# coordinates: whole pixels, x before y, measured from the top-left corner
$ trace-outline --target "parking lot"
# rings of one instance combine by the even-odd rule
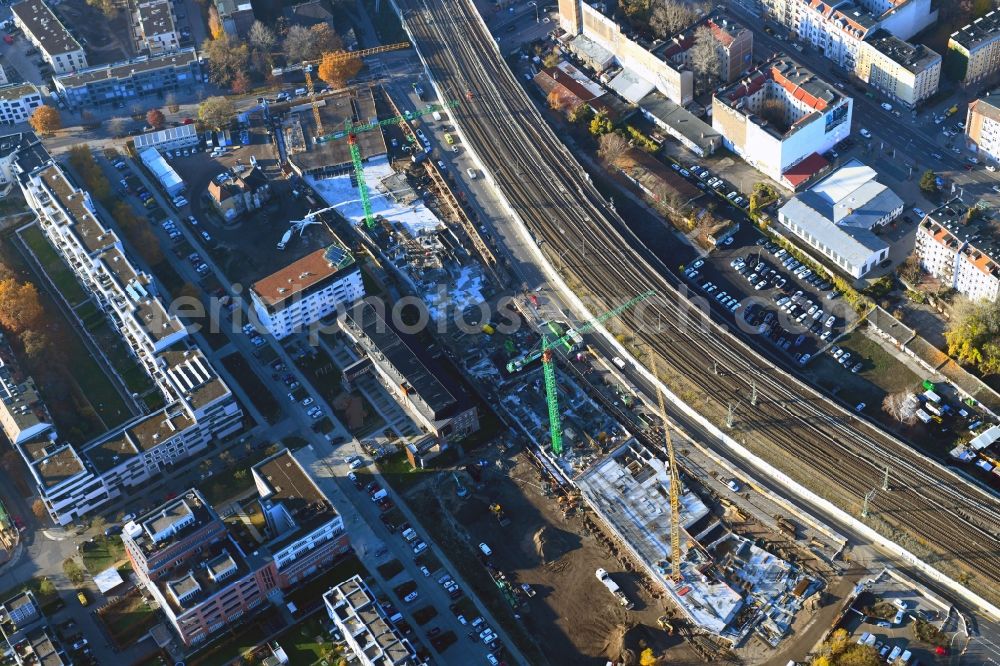
[[[840,297],[829,281],[792,257],[783,249],[754,232],[735,234],[736,239],[748,241],[755,239],[753,246],[733,241],[731,245],[724,244],[710,256],[696,261],[686,268],[684,275],[693,289],[704,294],[715,307],[732,315],[738,328],[767,342],[803,366],[856,320],[855,312]],[[855,361],[848,365],[842,362],[847,371],[857,372],[863,369]]]

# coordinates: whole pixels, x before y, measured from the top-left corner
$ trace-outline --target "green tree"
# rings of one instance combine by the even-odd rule
[[[235,113],[235,107],[232,101],[224,97],[219,96],[217,97],[210,97],[200,104],[198,110],[198,119],[208,127],[215,128],[219,128],[228,125]]]
[[[568,115],[568,119],[573,123],[581,125],[589,125],[594,115],[593,110],[588,103],[578,104],[578,105],[572,109]]]
[[[590,122],[589,130],[592,135],[596,137],[600,137],[613,131],[614,128],[612,123],[606,112],[602,111],[598,111]]]
[[[82,584],[84,580],[84,572],[80,565],[72,558],[67,558],[63,563],[63,570],[68,579],[74,584],[77,585]]]
[[[38,589],[39,595],[44,598],[51,597],[56,594],[56,589],[53,583],[46,577],[40,581]]]
[[[920,189],[925,192],[935,194],[938,192],[938,187],[936,181],[936,174],[931,170],[927,170],[921,177],[919,184]]]
[[[948,347],[948,353],[961,363],[975,366],[984,375],[1000,374],[1000,301],[975,303],[964,299],[956,307],[945,334]]]

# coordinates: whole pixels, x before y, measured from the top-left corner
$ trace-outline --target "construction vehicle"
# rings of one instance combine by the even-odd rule
[[[355,124],[349,118],[345,122],[344,128],[335,132],[315,137],[314,142],[318,146],[331,141],[347,138],[354,170],[357,187],[364,214],[365,225],[370,229],[375,227],[375,221],[371,206],[368,189],[365,180],[362,158],[357,140],[358,134],[378,129],[389,125],[398,124],[430,114],[443,109],[453,108],[458,105],[458,101],[451,101],[441,105],[429,105],[425,109],[414,112],[404,112],[404,114],[387,119]]]
[[[675,585],[679,585],[682,581],[680,536],[681,532],[679,509],[680,482],[670,430],[670,425],[667,418],[662,392],[657,384],[656,388],[657,400],[665,437],[665,442],[668,454],[667,469],[670,485],[669,491],[670,513],[671,566],[672,564],[671,578]],[[652,357],[651,368],[653,375],[657,376],[655,361],[655,357]]]
[[[511,521],[506,516],[501,506],[497,503],[492,503],[489,508],[490,510],[498,521],[501,527],[505,527],[509,525]]]
[[[669,620],[669,616],[664,615],[657,618],[657,623],[660,628],[667,632],[668,635],[672,635],[675,631],[673,624]]]
[[[607,571],[600,567],[596,572],[597,579],[602,582],[617,599],[619,604],[627,609],[632,609],[634,604],[611,578]]]

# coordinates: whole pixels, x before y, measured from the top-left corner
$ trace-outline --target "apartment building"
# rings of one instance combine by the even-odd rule
[[[11,125],[27,121],[36,108],[44,104],[41,92],[33,85],[29,83],[24,83],[0,87],[0,122]]]
[[[267,178],[261,169],[252,166],[231,178],[220,182],[213,180],[208,185],[207,192],[210,200],[218,212],[227,221],[235,220],[244,214],[261,208],[271,198],[271,189]]]
[[[735,80],[752,65],[753,33],[743,25],[728,17],[719,15],[712,15],[697,22],[670,40],[671,46],[662,54],[673,62],[684,63],[685,67],[690,67],[690,49],[694,44],[696,31],[703,26],[708,27],[714,39],[720,66],[720,78],[723,83],[730,83]]]
[[[415,666],[419,663],[414,649],[408,640],[401,635],[389,621],[385,612],[361,577],[357,574],[324,593],[323,600],[328,615],[342,635],[356,661],[363,666]]]
[[[913,45],[895,37],[883,29],[879,29],[863,45],[854,71],[861,79],[891,98],[911,108],[935,94],[939,85],[942,63],[942,57],[934,51],[922,45]]]
[[[200,60],[194,48],[186,48],[172,53],[138,58],[113,64],[97,66],[53,78],[55,87],[70,108],[75,109],[120,103],[153,95],[161,96],[171,92],[190,90],[203,82]]]
[[[325,248],[312,252],[253,284],[250,291],[256,315],[268,331],[277,338],[281,339],[314,323],[363,298],[365,293],[361,272],[350,251],[338,242]]]
[[[229,38],[235,40],[245,39],[249,34],[250,29],[256,19],[251,2],[247,0],[215,0],[214,4],[218,12],[224,31]]]
[[[854,159],[807,190],[793,197],[778,210],[779,221],[810,247],[825,256],[842,271],[855,278],[861,278],[888,257],[889,245],[875,234],[874,230],[889,223],[902,213],[904,203],[893,191],[878,181],[875,170]]]
[[[1000,70],[1000,12],[992,11],[951,34],[948,43],[949,68],[954,72],[954,78],[961,80],[962,84],[968,86],[983,82],[990,78]]]
[[[49,64],[56,75],[65,74],[86,68],[87,64],[86,54],[78,41],[43,0],[24,0],[11,6],[14,23],[31,43],[38,49],[43,59]]]
[[[49,160],[40,164],[35,150],[27,150],[14,166],[18,183],[44,234],[121,335],[128,348],[162,393],[166,406],[154,412],[141,415],[90,442],[76,445],[60,441],[54,430],[42,431],[20,442],[17,447],[28,466],[53,521],[64,525],[135,487],[140,486],[175,463],[205,450],[213,440],[230,436],[242,429],[242,412],[228,387],[197,348],[188,348],[187,331],[176,316],[170,314],[159,299],[153,279],[130,263],[117,236],[105,228],[88,193],[77,188],[58,164]]]
[[[15,446],[41,435],[52,428],[52,419],[38,392],[33,379],[21,371],[10,347],[1,333],[0,335],[0,426],[8,440]]]
[[[826,48],[824,42],[828,39],[840,39],[834,35],[840,23],[847,31],[864,32],[881,27],[900,39],[907,40],[935,22],[938,16],[937,2],[930,0],[835,0],[829,2],[817,2],[813,0],[762,0],[766,18],[776,20],[801,38],[815,44],[820,48]],[[814,33],[824,33],[825,37],[814,37]]]
[[[137,51],[145,51],[151,56],[155,56],[176,51],[180,48],[180,35],[177,29],[175,18],[170,0],[151,0],[137,4],[134,17],[133,30],[136,43]]]
[[[0,136],[0,189],[6,190],[9,185],[13,185],[17,181],[18,165],[31,165],[31,170],[51,160],[47,151],[34,133],[30,132],[18,133]]]
[[[849,136],[852,116],[853,100],[801,65],[785,57],[778,57],[762,65],[742,80],[717,92],[713,97],[712,127],[723,136],[724,145],[760,171],[793,189],[802,183],[802,175],[794,167],[802,163],[819,168],[826,162],[810,157],[818,156]]]
[[[260,530],[262,539],[233,533],[197,490],[192,489],[126,525],[122,537],[127,553],[142,585],[159,603],[175,632],[186,646],[196,645],[266,602],[280,603],[281,593],[326,568],[350,549],[342,518],[286,448],[254,466],[251,471],[259,496],[257,501],[267,524]]]
[[[363,373],[371,373],[377,378],[425,431],[432,434],[444,445],[463,438],[479,430],[477,408],[464,399],[465,391],[448,377],[448,373],[431,370],[445,361],[439,356],[432,357],[412,338],[396,330],[386,315],[385,305],[382,300],[367,298],[354,305],[338,323],[364,357],[344,370],[344,378],[349,382]]]
[[[993,91],[969,104],[965,125],[965,133],[979,152],[995,161],[1000,161],[1000,91]]]
[[[1000,296],[1000,239],[993,221],[969,216],[969,208],[956,199],[930,212],[919,224],[915,241],[915,251],[923,269],[960,293],[975,301],[996,301]]]

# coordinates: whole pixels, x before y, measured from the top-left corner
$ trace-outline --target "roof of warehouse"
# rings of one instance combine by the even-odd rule
[[[648,113],[706,151],[712,147],[713,141],[721,138],[721,134],[709,124],[699,118],[683,107],[675,103],[656,90],[641,99],[638,103],[642,110]]]

